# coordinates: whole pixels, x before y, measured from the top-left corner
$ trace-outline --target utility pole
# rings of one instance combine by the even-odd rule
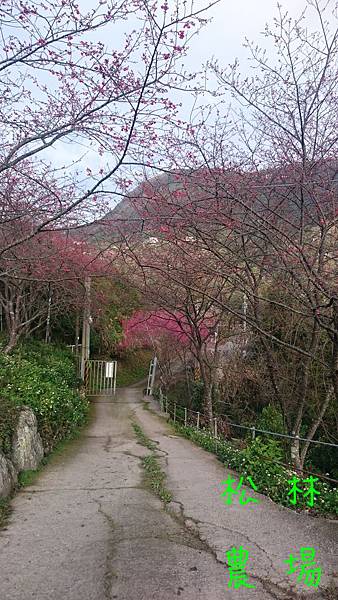
[[[83,316],[82,335],[81,360],[81,377],[84,381],[85,371],[85,362],[89,359],[90,351],[90,333],[91,315],[90,317],[91,299],[90,295],[91,287],[91,279],[88,275],[85,278],[85,296]]]
[[[52,299],[51,286],[49,282],[49,288],[48,286],[49,292],[48,307],[46,324],[45,341],[45,343],[49,343],[50,341],[50,330],[51,310],[51,305]]]
[[[247,308],[248,306],[247,301],[247,297],[245,293],[243,295],[243,310],[244,318],[243,325],[243,329],[244,337],[243,335],[244,341],[244,348],[242,352],[243,353],[243,357],[245,357],[247,352],[246,351],[246,347],[247,341],[246,337],[247,325]]]
[[[246,318],[247,312],[247,305],[248,307],[247,301],[247,297],[245,293],[243,295],[243,312],[244,316],[243,327],[244,334],[246,332],[247,324]]]
[[[80,320],[79,313],[77,310],[76,314],[75,327],[75,353],[78,358],[79,351],[79,347],[80,331]]]
[[[214,332],[214,356],[215,358],[217,347],[218,332],[219,328],[219,323],[218,323]]]

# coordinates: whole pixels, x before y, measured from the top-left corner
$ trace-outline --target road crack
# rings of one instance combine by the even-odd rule
[[[114,581],[119,576],[112,570],[112,564],[115,554],[115,542],[113,538],[113,533],[115,528],[115,524],[113,519],[104,509],[101,502],[95,498],[94,502],[98,505],[98,511],[103,517],[106,522],[107,522],[109,530],[108,541],[108,546],[106,558],[106,562],[104,578],[104,591],[106,600],[111,600],[111,593]]]

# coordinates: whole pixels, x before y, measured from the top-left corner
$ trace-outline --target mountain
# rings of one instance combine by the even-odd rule
[[[147,203],[147,197],[153,194],[173,192],[181,187],[177,173],[163,173],[139,184],[129,193],[110,211],[102,218],[90,224],[79,229],[80,235],[85,238],[88,242],[100,244],[103,241],[117,241],[125,234],[132,234],[142,233],[147,215],[154,215],[154,209],[150,210],[150,203]],[[156,233],[156,226],[153,232],[147,226],[147,236]]]
[[[139,184],[102,218],[80,230],[82,235],[89,242],[98,244],[109,241],[113,243],[131,234],[147,238],[158,235],[161,225],[165,219],[170,219],[172,224],[176,218],[184,221],[187,213],[197,226],[203,221],[212,223],[212,211],[219,211],[231,222],[241,221],[246,213],[249,223],[254,214],[266,216],[268,222],[270,218],[278,218],[286,224],[289,220],[296,223],[300,216],[301,207],[303,202],[305,223],[312,224],[316,222],[318,209],[318,201],[324,191],[320,210],[330,210],[331,203],[327,201],[326,191],[338,188],[338,161],[326,161],[320,164],[309,165],[306,170],[298,164],[255,172],[245,172],[201,169],[194,171],[176,171],[169,173],[163,173]],[[300,194],[300,184],[302,180],[302,194]]]

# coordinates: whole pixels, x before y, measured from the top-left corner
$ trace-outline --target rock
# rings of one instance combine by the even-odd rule
[[[13,437],[12,448],[12,461],[18,472],[37,468],[44,454],[42,441],[37,429],[37,421],[34,413],[30,408],[24,407],[20,414],[17,427]]]
[[[11,461],[5,457],[1,451],[0,453],[0,497],[7,497],[15,486],[17,482],[17,474],[15,469]]]

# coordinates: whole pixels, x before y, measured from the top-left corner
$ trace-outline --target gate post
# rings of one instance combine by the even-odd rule
[[[147,391],[147,395],[152,395],[155,378],[157,362],[157,358],[155,355],[150,364],[148,376]]]
[[[88,359],[83,362],[83,379],[84,383],[85,391],[87,395],[90,393],[90,385],[89,387],[90,379],[90,367]]]
[[[117,371],[117,361],[114,361],[114,371],[113,388],[113,393],[115,396],[116,391],[116,387]]]

